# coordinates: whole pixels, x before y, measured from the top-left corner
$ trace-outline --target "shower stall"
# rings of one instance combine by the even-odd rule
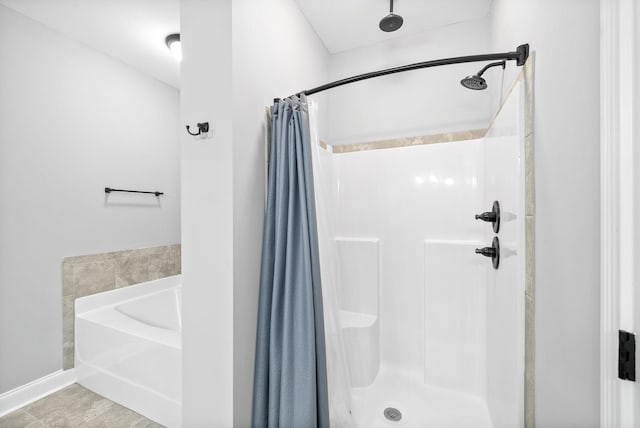
[[[527,218],[532,202],[532,188],[527,185],[532,176],[531,150],[525,143],[532,104],[523,68],[510,86],[490,124],[487,128],[335,146],[321,137],[316,103],[311,102],[311,125],[315,195],[320,248],[331,422],[335,427],[378,428],[394,426],[476,428],[523,427],[525,418],[525,365],[525,327],[533,321],[525,316],[525,283],[532,264],[532,241]],[[482,75],[489,66],[502,66],[511,59],[524,66],[529,53],[527,44],[510,53],[436,60],[349,78],[304,92],[305,96],[356,81],[414,69],[465,62],[496,61],[460,82],[470,90],[487,88]]]

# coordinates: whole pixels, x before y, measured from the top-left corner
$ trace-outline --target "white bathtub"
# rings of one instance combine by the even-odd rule
[[[78,378],[78,383],[157,422],[170,428],[181,427],[181,293],[180,276],[178,275],[80,298],[75,301],[75,365]]]

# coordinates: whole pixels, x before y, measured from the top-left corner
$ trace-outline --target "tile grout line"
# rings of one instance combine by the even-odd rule
[[[19,409],[18,411],[22,411],[30,416],[46,428],[50,428],[49,425],[39,418],[38,418],[27,410],[26,409],[27,406],[26,405],[23,409]],[[42,398],[46,398],[53,394],[50,394],[50,395],[44,397]]]

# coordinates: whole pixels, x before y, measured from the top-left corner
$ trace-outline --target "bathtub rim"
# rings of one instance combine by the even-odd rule
[[[138,284],[107,291],[86,296],[75,299],[75,316],[77,317],[93,310],[122,303],[153,293],[164,291],[172,288],[181,286],[182,275],[179,274],[145,282]]]

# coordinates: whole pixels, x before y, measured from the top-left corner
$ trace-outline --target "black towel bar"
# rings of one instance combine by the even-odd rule
[[[155,196],[159,196],[164,194],[163,192],[155,191],[143,191],[129,190],[117,189],[106,187],[105,187],[104,191],[106,192],[104,193],[119,192],[137,193],[150,194],[154,194]]]

